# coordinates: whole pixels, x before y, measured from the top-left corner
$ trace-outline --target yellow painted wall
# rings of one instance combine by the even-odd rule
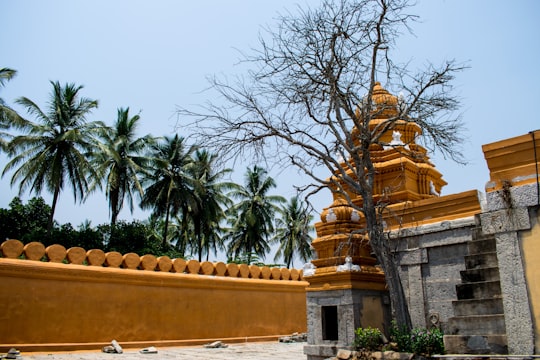
[[[126,347],[177,345],[215,340],[241,341],[289,334],[306,331],[306,282],[301,280],[272,280],[138,270],[0,258],[0,350],[14,346],[25,351],[49,350],[98,349],[115,339]]]
[[[521,235],[525,274],[526,279],[529,292],[531,309],[534,318],[535,346],[535,353],[540,353],[540,213],[536,212],[536,217],[533,221],[531,230],[523,232]]]

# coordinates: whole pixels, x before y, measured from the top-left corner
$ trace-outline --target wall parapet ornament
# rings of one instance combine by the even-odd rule
[[[122,254],[114,251],[108,252],[98,249],[85,250],[81,247],[72,247],[68,249],[61,245],[55,244],[45,247],[41,242],[32,242],[25,244],[15,239],[9,239],[0,244],[0,253],[4,258],[19,259],[26,261],[40,261],[56,263],[62,263],[69,265],[106,267],[130,270],[181,273],[196,275],[216,276],[238,278],[268,280],[303,281],[303,270],[264,266],[230,263],[190,260],[180,258],[172,259],[167,256],[158,257],[148,254],[140,256],[135,253]]]

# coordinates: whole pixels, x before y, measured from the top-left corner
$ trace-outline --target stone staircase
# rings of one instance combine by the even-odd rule
[[[446,352],[450,354],[508,354],[504,314],[499,277],[499,271],[496,250],[496,241],[493,235],[483,235],[480,225],[473,230],[472,240],[468,245],[469,254],[465,258],[466,270],[460,271],[461,283],[456,286],[457,300],[452,303],[455,316],[449,319],[444,340]]]

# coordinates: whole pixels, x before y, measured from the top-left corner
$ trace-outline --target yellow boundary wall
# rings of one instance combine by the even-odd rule
[[[45,249],[41,243],[23,244],[16,240],[7,240],[0,247],[3,256],[0,260],[0,352],[13,346],[25,351],[98,349],[115,339],[125,347],[193,345],[218,340],[233,342],[272,340],[282,335],[306,331],[306,288],[308,283],[303,280],[302,271],[231,264],[176,260],[145,255],[140,257],[135,254],[104,253],[100,250],[68,249],[56,244]]]

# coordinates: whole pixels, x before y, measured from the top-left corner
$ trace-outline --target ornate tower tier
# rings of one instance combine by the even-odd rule
[[[354,330],[359,327],[376,327],[384,330],[390,319],[390,304],[383,271],[377,266],[365,229],[365,222],[362,214],[354,208],[362,208],[363,200],[352,191],[347,192],[354,206],[350,206],[344,195],[333,191],[333,203],[321,212],[321,221],[315,225],[318,237],[311,243],[317,256],[304,271],[304,277],[309,283],[307,296],[308,326],[308,343],[303,350],[309,360],[320,360],[334,355],[335,346],[350,346],[354,338]],[[359,146],[362,136],[377,137],[378,141],[370,147],[371,159],[375,170],[373,192],[375,203],[384,202],[388,208],[394,208],[409,219],[408,205],[437,199],[442,188],[446,183],[430,161],[426,149],[415,142],[422,129],[416,123],[399,119],[399,99],[384,89],[380,84],[376,83],[373,90],[369,127],[363,135],[358,128],[352,128],[352,135]],[[346,190],[345,184],[337,178],[337,171],[335,179]],[[354,179],[353,168],[347,173]],[[357,113],[359,119],[364,109],[359,109]],[[391,218],[387,222],[390,227]]]
[[[372,162],[375,169],[373,191],[374,203],[383,202],[388,205],[402,209],[403,205],[422,200],[438,198],[442,188],[446,183],[430,161],[425,148],[416,143],[416,139],[421,133],[421,128],[414,122],[397,119],[399,102],[398,98],[383,88],[380,83],[376,83],[373,89],[371,119],[369,125],[369,133],[380,138],[379,144],[373,144],[370,149]],[[320,223],[315,224],[318,237],[311,243],[318,257],[311,262],[318,268],[343,264],[345,257],[350,256],[355,264],[359,264],[372,270],[375,260],[370,256],[371,251],[368,240],[362,230],[365,226],[362,215],[349,206],[343,196],[333,191],[333,203],[322,211]],[[355,206],[362,207],[362,198],[351,191],[349,195]],[[352,132],[358,142],[361,135],[358,129],[354,128]],[[348,170],[348,174],[354,177],[352,170]],[[388,219],[389,225],[393,221]],[[361,116],[360,110],[356,113]],[[346,187],[342,181],[341,186]]]

